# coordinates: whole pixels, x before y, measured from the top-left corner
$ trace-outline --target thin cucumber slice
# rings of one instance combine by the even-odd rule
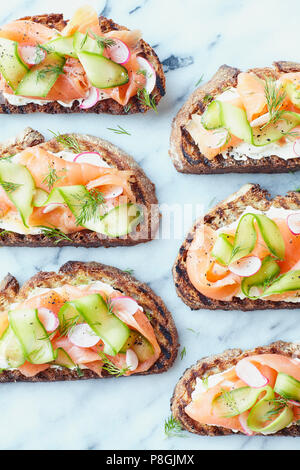
[[[290,100],[296,107],[300,108],[300,89],[294,84],[296,83],[288,82],[287,82],[285,86],[285,89],[288,96]]]
[[[56,351],[56,358],[54,362],[54,364],[59,366],[67,368],[73,370],[71,369],[76,369],[76,365],[66,351],[62,348],[58,348]]]
[[[234,238],[230,235],[222,233],[218,237],[216,241],[212,251],[211,254],[219,263],[225,266],[226,266],[230,263],[231,255],[232,257],[233,242]]]
[[[241,217],[236,232],[233,246],[232,255],[230,262],[232,263],[250,254],[254,248],[257,239],[257,235],[254,223],[256,221],[261,234],[271,254],[273,254],[278,259],[283,260],[285,253],[285,246],[283,238],[279,229],[275,222],[273,220],[262,214],[254,214],[248,213]]]
[[[109,212],[103,217],[102,221],[104,228],[106,234],[111,237],[119,237],[124,236],[132,232],[137,225],[142,221],[143,217],[143,213],[141,208],[137,205],[130,203],[126,203],[120,205],[113,209]]]
[[[84,319],[99,338],[101,338],[107,347],[103,350],[106,354],[115,355],[122,349],[122,347],[130,335],[130,330],[127,325],[117,318],[113,313],[109,312],[107,304],[99,294],[93,294],[68,303],[73,306]]]
[[[29,69],[25,63],[21,59],[18,52],[18,43],[4,38],[0,38],[0,70],[5,80],[13,90],[16,90],[24,76],[26,75]]]
[[[30,173],[25,166],[16,164],[8,161],[0,161],[0,183],[7,194],[9,198],[18,210],[22,219],[24,225],[28,228],[28,220],[33,210],[32,204],[35,187],[35,183]]]
[[[102,55],[104,51],[104,46],[100,47],[99,46],[98,42],[94,39],[91,38],[88,34],[84,34],[77,31],[74,35],[73,40],[73,47],[76,52],[77,53],[86,52],[90,52]]]
[[[264,297],[269,296],[276,294],[279,294],[291,291],[296,291],[300,289],[300,270],[294,270],[280,276],[265,290],[262,296]]]
[[[205,111],[202,116],[202,124],[205,129],[210,130],[216,129],[222,127],[221,105],[219,101],[212,101],[207,107]]]
[[[280,268],[276,261],[270,256],[268,256],[263,259],[261,267],[259,271],[255,274],[249,277],[243,279],[241,285],[241,289],[244,294],[245,295],[250,298],[258,298],[256,297],[251,297],[250,292],[252,287],[263,287],[269,284],[275,277],[279,275],[280,271]]]
[[[69,36],[71,37],[59,37],[43,45],[50,53],[54,52],[60,55],[65,56],[76,58],[78,57],[73,44],[74,40],[74,36]]]
[[[51,342],[44,327],[38,317],[37,310],[23,308],[25,309],[17,309],[9,312],[9,322],[12,329],[22,346],[25,357],[31,364],[46,364],[55,360],[55,356]]]
[[[2,336],[0,340],[0,368],[3,369],[15,368],[19,367],[24,364],[25,360],[25,356],[21,345],[18,339],[12,330],[10,326],[9,326]]]
[[[44,205],[48,199],[49,194],[45,191],[43,189],[37,188],[35,191],[33,199],[33,206],[35,207],[39,207],[44,206]]]
[[[15,93],[17,95],[39,97],[46,97],[57,80],[59,76],[63,73],[63,68],[66,60],[58,54],[54,53],[50,53],[42,63],[31,68],[29,72],[24,77],[20,83]]]
[[[128,73],[125,67],[114,62],[101,55],[89,52],[80,52],[78,55],[79,59],[82,64],[91,83],[94,87],[102,89],[109,88],[117,87],[128,83],[129,79]]]
[[[241,109],[230,104],[225,102],[219,102],[221,110],[221,116],[222,126],[224,127],[233,135],[250,144],[252,143],[252,131],[249,123],[247,117],[245,110]]]
[[[287,374],[279,372],[277,376],[276,381],[274,388],[274,391],[284,398],[288,399],[289,400],[295,400],[300,402],[300,381],[297,380],[293,377]]]
[[[294,128],[300,124],[300,114],[292,112],[285,112],[279,120],[275,123],[271,123],[262,128],[258,127],[252,129],[253,135],[253,145],[258,146],[262,146],[267,145],[280,139],[284,136],[288,134]]]
[[[251,408],[256,402],[258,397],[263,389],[255,389],[248,386],[238,388],[231,391],[224,392],[213,400],[212,405],[215,414],[222,417],[229,418],[241,414]]]

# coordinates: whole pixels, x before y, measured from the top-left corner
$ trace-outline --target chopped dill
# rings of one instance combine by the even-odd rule
[[[53,227],[41,226],[38,227],[41,229],[42,229],[42,234],[47,237],[50,238],[55,238],[54,244],[57,244],[65,240],[72,242],[72,239],[70,238],[63,232],[57,228]]]
[[[165,420],[164,427],[164,433],[167,438],[176,437],[186,437],[186,436],[179,421],[177,420],[171,415],[170,417]]]
[[[63,135],[59,133],[56,133],[50,130],[49,130],[55,137],[56,141],[61,144],[66,148],[74,152],[75,153],[81,153],[82,150],[78,141],[73,135]]]

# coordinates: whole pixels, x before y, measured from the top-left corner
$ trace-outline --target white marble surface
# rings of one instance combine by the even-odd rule
[[[246,313],[238,312],[191,312],[176,296],[171,276],[171,267],[180,244],[178,240],[158,240],[143,246],[121,249],[33,249],[1,248],[0,278],[10,271],[21,283],[40,270],[54,270],[68,260],[94,260],[124,268],[132,268],[138,278],[149,283],[156,292],[161,295],[174,316],[179,332],[181,345],[186,347],[187,353],[183,360],[178,359],[174,367],[164,375],[74,383],[1,385],[0,404],[1,414],[0,449],[275,449],[299,449],[299,441],[291,438],[253,438],[238,436],[223,438],[190,437],[165,440],[163,434],[163,423],[169,412],[169,401],[175,384],[185,369],[199,358],[232,347],[246,348],[264,344],[278,339],[295,340],[300,338],[299,311],[277,311]],[[144,116],[115,117],[86,115],[50,116],[43,115],[23,116],[0,116],[0,140],[14,135],[29,124],[50,136],[47,130],[85,132],[107,138],[134,156],[157,185],[158,196],[161,203],[203,203],[206,209],[247,182],[258,182],[275,194],[299,187],[297,174],[275,175],[239,175],[193,176],[177,174],[168,157],[168,143],[171,120],[190,93],[201,75],[206,79],[223,63],[247,68],[269,64],[275,59],[299,60],[299,24],[300,5],[297,0],[187,0],[90,0],[98,11],[131,28],[140,27],[146,40],[152,44],[167,68],[167,95],[159,107],[159,115],[150,112]],[[63,12],[69,17],[74,7],[83,4],[81,0],[11,0],[0,4],[0,24],[25,15],[49,12]],[[131,131],[132,136],[117,135],[106,129],[120,125]],[[192,333],[188,328],[196,330],[198,334]]]

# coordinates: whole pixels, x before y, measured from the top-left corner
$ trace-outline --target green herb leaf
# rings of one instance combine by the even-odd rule
[[[118,124],[117,128],[107,128],[107,129],[112,131],[117,134],[123,134],[128,135],[130,136],[131,134],[119,125]]]
[[[0,180],[0,184],[7,193],[12,193],[18,189],[18,188],[22,186],[23,185],[11,182]]]
[[[102,47],[107,48],[109,48],[115,45],[116,44],[115,40],[114,40],[110,38],[101,37],[94,33],[93,31],[89,30],[90,34],[93,36],[97,43],[99,48],[102,49]]]
[[[201,76],[195,85],[195,87],[197,87],[201,84],[199,83],[202,83],[204,75],[202,74]]]
[[[67,236],[67,235],[57,228],[53,227],[41,226],[38,227],[41,229],[42,229],[42,234],[47,237],[50,238],[54,238],[58,239],[53,243],[56,244],[57,244],[62,241],[66,240],[70,242],[72,242],[72,239]]]
[[[76,223],[78,226],[82,226],[91,220],[96,220],[100,217],[99,212],[99,207],[105,203],[105,199],[102,193],[96,189],[93,189],[89,192],[88,192],[84,198],[74,195],[74,199],[77,199],[79,202],[77,207],[79,208],[79,214],[76,218]]]
[[[125,375],[130,369],[128,367],[120,369],[109,359],[103,351],[98,351],[98,353],[104,365],[103,365],[102,369],[106,371],[111,375],[118,377]]]
[[[165,420],[164,427],[164,431],[165,435],[167,438],[176,437],[187,437],[184,433],[184,431],[179,421],[177,420],[171,415],[170,417]]]
[[[79,365],[76,365],[76,371],[78,375],[78,377],[83,377],[84,375],[83,371],[82,370]]]
[[[186,355],[187,354],[186,349],[186,347],[184,347],[180,353],[181,360],[183,360],[183,359]]]
[[[267,101],[267,105],[269,114],[269,120],[262,128],[262,129],[269,124],[272,123],[274,124],[281,118],[285,111],[280,109],[286,96],[286,92],[281,85],[278,89],[276,80],[270,77],[265,77],[265,96]]]
[[[75,153],[81,153],[82,150],[78,141],[73,135],[63,135],[59,133],[56,133],[50,130],[49,130],[55,137],[57,142],[61,144],[66,148],[74,152]]]
[[[156,100],[155,102],[156,95],[152,96],[149,94],[145,88],[144,88],[140,90],[139,90],[137,94],[138,99],[142,102],[141,103],[150,108],[152,108],[157,114]]]
[[[43,79],[50,73],[54,73],[60,75],[60,74],[64,74],[63,68],[61,66],[55,65],[47,65],[42,69],[38,70],[38,72],[36,78],[36,82],[37,82]]]
[[[60,176],[58,174],[55,168],[51,167],[51,165],[49,165],[49,171],[47,175],[45,177],[42,182],[43,183],[47,184],[49,190],[50,192],[54,185],[54,184],[65,177],[65,174]],[[67,169],[65,168],[64,167],[61,171],[61,172],[66,173]]]

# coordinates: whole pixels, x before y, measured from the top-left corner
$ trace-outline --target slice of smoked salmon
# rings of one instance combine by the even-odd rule
[[[90,30],[96,34],[101,35],[101,30],[100,28],[98,15],[95,9],[89,5],[85,5],[76,10],[72,18],[62,32],[62,36],[69,36],[73,35],[77,31],[78,31],[84,34]]]
[[[32,364],[28,362],[25,362],[23,365],[17,368],[22,374],[23,375],[28,378],[31,378],[48,369],[51,366],[48,364],[42,364],[40,365],[36,364]]]
[[[63,69],[64,73],[60,75],[48,94],[45,100],[60,101],[68,103],[74,100],[85,99],[91,86],[85,71],[80,62],[76,59],[72,58],[68,58],[65,65]]]
[[[0,37],[16,41],[25,45],[33,45],[42,44],[47,42],[55,38],[59,34],[55,30],[47,27],[39,23],[27,20],[18,20],[11,23],[5,25],[0,28]]]
[[[89,348],[81,348],[72,344],[68,337],[64,337],[53,340],[53,345],[54,349],[63,348],[68,354],[71,358],[75,364],[86,364],[90,362],[99,361],[99,354],[91,349]]]
[[[254,73],[248,72],[241,72],[238,76],[237,90],[240,96],[247,114],[248,119],[250,122],[260,115],[267,112],[267,101],[265,93],[265,82],[258,77]]]
[[[187,272],[190,280],[196,289],[205,296],[218,300],[231,300],[233,296],[239,292],[240,288],[240,277],[231,273],[216,282],[208,281],[206,274],[209,270],[211,265],[214,261],[211,257],[211,252],[215,242],[216,236],[214,231],[207,225],[203,224],[197,231],[194,239],[189,249],[187,256]]]
[[[251,362],[260,364],[264,366],[267,366],[278,372],[284,373],[293,377],[300,382],[300,363],[299,359],[295,359],[290,357],[278,354],[262,354],[260,355],[255,355],[245,358]]]
[[[54,290],[50,290],[42,294],[37,295],[26,300],[22,305],[26,307],[35,309],[44,308],[50,310],[57,315],[60,309],[66,301],[64,297],[59,293]]]
[[[30,226],[37,227],[41,227],[41,226],[53,228],[54,227],[59,230],[66,234],[70,234],[84,230],[87,230],[83,227],[77,225],[76,220],[70,209],[66,206],[61,206],[50,212],[44,213],[44,208],[34,208],[33,212],[30,217],[29,222]]]

